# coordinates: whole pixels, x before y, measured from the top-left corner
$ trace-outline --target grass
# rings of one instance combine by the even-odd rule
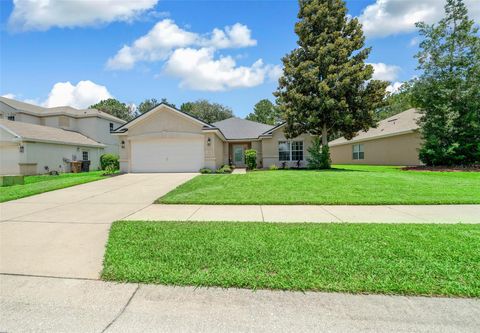
[[[105,255],[102,278],[106,280],[181,285],[231,287],[259,289],[301,290],[411,295],[480,297],[480,225],[386,224],[291,224],[212,222],[199,223],[185,222],[165,222],[119,221],[112,225]]]
[[[176,204],[333,204],[480,204],[480,172],[437,172],[403,171],[399,167],[339,165],[333,169],[325,171],[301,170],[286,170],[249,172],[245,175],[201,175],[183,184],[159,199],[156,203]]]
[[[93,171],[95,172],[81,173],[68,173],[57,175],[58,176],[48,175],[26,176],[24,177],[25,184],[5,187],[0,187],[0,202],[4,202],[30,196],[50,191],[68,187],[98,180],[104,178],[102,175],[105,171]]]

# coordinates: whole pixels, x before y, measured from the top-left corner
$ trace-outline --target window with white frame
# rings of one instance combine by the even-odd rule
[[[13,115],[8,115],[7,120],[14,121],[15,121],[15,116]]]
[[[109,123],[109,127],[111,133],[112,132],[114,131],[114,124],[113,123]]]
[[[279,141],[278,147],[279,157],[279,161],[296,161],[303,160],[303,141]]]
[[[352,147],[353,156],[353,160],[363,160],[364,158],[364,145],[362,144],[354,144]]]
[[[89,156],[88,151],[83,151],[82,154],[82,160],[86,161],[89,160]]]

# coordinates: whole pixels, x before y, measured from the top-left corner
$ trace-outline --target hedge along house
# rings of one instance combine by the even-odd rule
[[[410,109],[379,122],[377,128],[372,128],[365,132],[361,132],[351,140],[347,140],[343,137],[332,141],[329,143],[332,162],[335,164],[359,164],[382,165],[422,165],[417,154],[422,142],[422,140],[419,130],[418,120],[421,116],[416,109]]]
[[[273,126],[236,118],[229,119],[210,124],[165,104],[161,104],[115,130],[113,134],[119,136],[120,146],[120,170],[126,172],[198,172],[202,167],[216,169],[225,164],[232,164],[238,167],[245,167],[244,155],[245,149],[253,149],[257,151],[257,163],[259,167],[268,167],[273,164],[280,166],[306,166],[307,150],[310,146],[313,136],[306,134],[292,140],[287,140],[283,132],[284,125]]]
[[[77,132],[70,131],[63,129],[15,121],[0,119],[0,175],[26,175],[41,174],[53,170],[60,172],[70,172],[70,161],[77,160],[91,160],[90,169],[95,170],[99,168],[99,160],[104,151],[105,145],[97,142]]]

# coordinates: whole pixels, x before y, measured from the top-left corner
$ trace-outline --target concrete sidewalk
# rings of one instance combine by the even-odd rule
[[[480,223],[480,205],[399,205],[369,206],[301,205],[169,205],[153,204],[125,218],[125,220],[188,221],[243,221],[248,222],[252,221],[277,222],[346,222],[369,223]]]
[[[375,295],[356,295],[337,293],[309,292],[255,291],[238,289],[201,288],[109,283],[88,280],[0,275],[0,331],[5,332],[224,332],[463,332],[477,332],[480,325],[480,300],[474,299],[410,297]]]

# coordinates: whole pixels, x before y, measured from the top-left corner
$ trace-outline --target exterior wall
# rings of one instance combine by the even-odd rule
[[[0,142],[0,175],[18,175],[22,173],[20,173],[19,160],[20,155],[19,148],[20,144],[15,142]]]
[[[223,159],[224,153],[223,149],[224,149],[223,141],[214,133],[206,133],[204,142],[205,162],[205,167],[212,169],[218,169],[224,164]],[[210,145],[208,145],[208,140],[210,137]]]
[[[22,113],[19,113],[15,114],[15,121],[19,121],[28,123],[40,125],[41,123],[41,119],[38,117]]]
[[[262,166],[263,168],[267,168],[271,165],[276,165],[281,168],[282,162],[279,161],[278,143],[280,141],[288,141],[285,137],[284,133],[283,128],[279,128],[278,130],[274,131],[271,138],[262,138],[262,157],[263,161]],[[303,159],[301,163],[301,167],[307,167],[308,149],[311,146],[313,137],[308,134],[303,134],[295,138],[290,140],[303,141]],[[292,167],[296,167],[296,161],[287,162],[287,166]]]
[[[252,149],[256,150],[257,154],[257,159],[256,157],[257,164],[257,168],[262,168],[263,166],[262,148],[262,144],[261,141],[252,141],[251,145],[251,149]]]
[[[418,153],[422,140],[419,133],[410,133],[406,134],[354,143],[330,147],[332,163],[337,164],[359,164],[382,165],[420,165],[422,164],[418,157]],[[353,160],[352,151],[353,144],[364,144],[364,160]]]
[[[71,160],[82,160],[82,151],[88,151],[89,155],[89,160],[91,161],[90,168],[91,171],[98,170],[100,165],[100,157],[104,150],[103,148],[91,147],[85,147],[73,145],[66,145],[50,143],[32,142],[23,142],[24,152],[20,154],[20,164],[24,170],[31,170],[34,163],[35,165],[36,174],[42,174],[47,172],[46,166],[49,171],[70,172],[70,163],[64,161],[64,159]]]
[[[97,117],[88,117],[76,119],[77,125],[77,130],[84,135],[107,146],[105,148],[105,153],[119,154],[119,142],[117,136],[111,135],[110,130],[110,123],[114,123],[114,130],[122,124],[122,123],[104,119]]]
[[[123,172],[129,172],[130,168],[129,162],[130,150],[130,141],[126,138],[128,138],[127,135],[121,135],[123,136],[118,136],[119,145],[119,157],[120,171]]]

